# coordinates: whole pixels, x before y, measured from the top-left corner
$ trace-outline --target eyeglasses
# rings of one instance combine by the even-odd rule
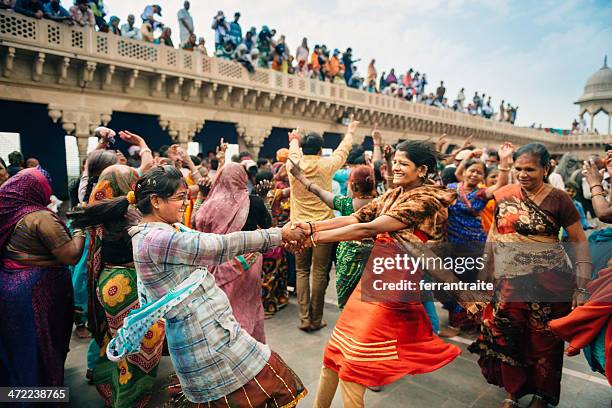
[[[189,200],[187,193],[182,193],[176,196],[172,196],[165,199],[167,200],[172,201],[181,201],[184,203]]]

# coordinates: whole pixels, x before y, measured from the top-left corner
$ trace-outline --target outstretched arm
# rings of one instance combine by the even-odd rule
[[[303,174],[300,169],[298,164],[294,162],[290,158],[288,159],[291,163],[290,172],[294,177],[298,181],[302,184],[311,192],[317,196],[322,202],[326,204],[329,208],[334,209],[333,200],[334,196],[333,193],[327,191],[322,188],[315,183],[308,180]]]

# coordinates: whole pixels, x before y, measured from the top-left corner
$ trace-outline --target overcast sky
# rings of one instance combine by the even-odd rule
[[[612,60],[612,1],[506,0],[382,0],[377,3],[370,0],[268,0],[248,1],[226,0],[221,3],[204,0],[191,1],[191,9],[197,35],[205,37],[209,53],[215,40],[211,28],[212,18],[220,8],[231,19],[235,11],[240,11],[243,34],[253,25],[259,30],[264,24],[286,35],[290,51],[294,53],[302,38],[307,37],[311,48],[318,43],[342,50],[352,46],[354,58],[363,58],[358,65],[360,73],[364,74],[369,60],[375,58],[379,74],[394,67],[398,75],[410,68],[427,73],[429,81],[428,90],[433,91],[443,79],[449,99],[453,101],[460,87],[465,87],[469,99],[477,91],[491,95],[496,112],[501,98],[519,107],[517,124],[527,126],[534,122],[545,127],[568,128],[578,113],[578,107],[572,103],[581,95],[587,78],[602,66],[604,55],[608,54]],[[146,5],[153,2],[145,0],[105,0],[108,16],[117,15],[123,24],[129,12],[139,16]],[[173,27],[173,42],[178,43],[178,24],[176,16],[184,1],[161,0],[163,22]],[[601,114],[596,117],[595,127],[604,133],[607,129],[607,117]]]

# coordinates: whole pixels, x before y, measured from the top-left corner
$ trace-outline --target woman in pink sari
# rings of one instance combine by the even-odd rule
[[[262,199],[258,196],[249,194],[247,186],[248,182],[248,177],[244,168],[236,163],[226,163],[217,174],[207,199],[199,209],[196,215],[196,226],[198,231],[217,234],[226,234],[238,231],[250,231],[260,228],[271,228],[271,217]],[[242,327],[258,341],[265,343],[264,324],[264,312],[261,299],[262,274],[262,254],[258,253],[243,255],[217,266],[210,267],[210,272],[214,275],[216,283],[226,294],[230,302],[234,315]]]

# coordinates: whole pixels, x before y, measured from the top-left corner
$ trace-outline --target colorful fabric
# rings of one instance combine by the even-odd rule
[[[106,355],[106,346],[122,326],[129,312],[139,308],[136,273],[134,268],[106,266],[103,270],[98,280],[96,293],[100,303],[103,307],[108,325],[108,330],[104,337],[98,360],[93,371],[93,381],[98,390],[105,400],[105,404],[116,408],[145,406],[152,394],[158,366],[160,360],[165,336],[163,320],[158,320],[152,323],[142,339],[138,353],[128,355],[125,359],[118,362],[110,361]]]
[[[262,276],[262,302],[265,314],[269,316],[273,315],[288,304],[289,299],[287,289],[288,267],[288,262],[283,249],[279,247],[263,255]]]
[[[461,352],[460,348],[445,343],[433,334],[432,327],[423,305],[418,302],[363,302],[361,285],[357,285],[340,315],[324,353],[324,366],[337,372],[340,379],[366,386],[378,386],[391,383],[408,374],[418,374],[434,371],[453,361]],[[353,215],[361,222],[368,222],[383,215],[391,216],[405,224],[406,228],[384,236],[400,246],[405,242],[418,243],[443,239],[443,230],[447,217],[447,208],[454,200],[456,193],[441,186],[426,185],[408,191],[398,188],[391,190],[360,209]]]
[[[489,383],[502,387],[517,398],[530,394],[538,395],[554,406],[559,402],[560,384],[563,359],[563,342],[548,330],[548,324],[551,320],[565,316],[571,309],[569,301],[575,286],[563,249],[552,244],[558,241],[559,229],[578,220],[578,215],[569,197],[557,196],[553,188],[539,205],[530,200],[519,185],[509,185],[498,190],[494,193],[497,204],[494,221],[489,240],[495,243],[494,265],[496,280],[496,290],[492,302],[484,309],[480,335],[468,350],[480,356],[478,361],[483,375]],[[542,299],[562,299],[556,302],[535,302],[519,301],[516,296],[529,296],[529,290],[535,290]],[[568,199],[571,207],[557,203],[564,199]],[[544,208],[561,208],[556,213],[544,210]]]
[[[339,242],[336,252],[336,285],[338,300],[338,306],[342,310],[359,281],[371,252],[373,243],[370,239],[361,241]],[[353,198],[339,195],[333,197],[334,210],[339,211],[343,217],[354,213]]]
[[[66,267],[30,267],[16,264],[10,265],[0,263],[0,340],[0,385],[12,387],[64,387],[64,365],[69,348],[70,338],[72,329],[73,295],[69,271]]]
[[[26,169],[21,171],[0,186],[0,250],[2,250],[8,241],[17,223],[26,215],[36,211],[51,211],[45,206],[49,203],[52,191],[49,182],[39,170],[35,169]]]
[[[577,307],[567,316],[551,321],[549,325],[550,329],[564,340],[570,342],[568,352],[573,355],[578,354],[582,348],[593,370],[606,375],[608,381],[612,386],[612,326],[610,322],[612,315],[612,266],[600,271],[598,278],[588,283],[586,288],[591,294],[589,300],[582,306]]]
[[[76,265],[69,266],[72,282],[74,294],[74,322],[76,327],[83,326],[87,323],[88,292],[87,287],[87,263],[89,242],[90,242],[89,232],[86,230],[86,237],[84,245],[84,250],[80,260]]]
[[[213,276],[207,272],[203,283],[183,302],[177,305],[166,314],[166,333],[169,351],[185,396],[192,402],[206,402],[218,399],[240,388],[254,378],[265,365],[270,356],[270,348],[256,341],[240,327],[233,315],[228,298],[217,285]],[[224,235],[200,233],[195,231],[179,232],[173,226],[163,223],[146,223],[130,228],[136,270],[151,302],[157,301],[190,276],[198,267],[221,264],[241,254],[256,252],[267,252],[281,243],[281,229],[260,230],[247,232],[236,232]]]
[[[448,230],[448,241],[452,243],[462,244],[468,242],[485,242],[487,238],[487,234],[482,226],[481,214],[487,204],[486,191],[484,188],[478,188],[468,192],[465,191],[465,187],[463,183],[451,183],[446,187],[457,191],[458,195],[457,201],[449,207]]]

